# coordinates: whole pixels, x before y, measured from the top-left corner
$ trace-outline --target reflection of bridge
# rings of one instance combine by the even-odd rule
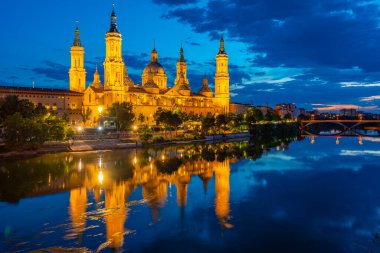
[[[335,142],[338,146],[340,143],[340,139],[345,138],[356,138],[358,139],[358,143],[359,145],[363,145],[363,140],[370,141],[374,141],[379,140],[379,137],[378,136],[374,136],[354,135],[324,135],[312,134],[308,132],[303,132],[301,135],[302,138],[310,138],[310,143],[313,144],[316,142],[316,138],[328,138],[335,139]]]
[[[367,134],[359,133],[357,132],[357,128],[360,126],[367,124],[372,124],[374,123],[379,125],[379,126],[375,127],[367,127],[366,130],[371,130],[378,131],[379,133],[380,129],[380,120],[365,120],[361,119],[353,120],[341,120],[337,119],[319,120],[312,119],[310,120],[302,120],[300,126],[300,131],[305,132],[309,135],[313,135],[311,133],[307,131],[307,127],[318,124],[334,124],[343,128],[343,130],[339,132],[330,135],[335,135],[358,136],[365,135]]]

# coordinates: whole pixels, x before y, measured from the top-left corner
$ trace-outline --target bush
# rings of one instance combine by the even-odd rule
[[[141,142],[145,144],[149,143],[152,139],[153,137],[153,133],[152,129],[148,128],[150,127],[145,126],[140,130],[139,134],[139,138]]]
[[[161,143],[165,142],[165,138],[161,136],[154,136],[152,140],[152,143],[156,144],[157,143]]]
[[[75,133],[74,129],[70,127],[69,126],[66,130],[66,140],[71,139],[74,137]]]

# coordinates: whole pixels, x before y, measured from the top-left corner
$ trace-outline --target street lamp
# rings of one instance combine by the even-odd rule
[[[102,130],[101,127],[101,120],[103,108],[104,107],[100,106],[98,107],[99,117],[99,130],[101,131]]]

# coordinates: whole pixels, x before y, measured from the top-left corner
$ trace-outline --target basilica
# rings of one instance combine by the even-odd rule
[[[179,109],[184,112],[204,115],[208,113],[216,114],[229,112],[230,100],[229,85],[230,79],[228,69],[228,56],[225,50],[223,36],[220,40],[219,51],[216,56],[215,91],[210,88],[205,75],[202,86],[199,91],[193,91],[187,76],[187,65],[182,44],[179,52],[179,56],[176,67],[176,77],[173,85],[168,85],[168,79],[164,68],[159,62],[159,55],[155,46],[151,52],[150,61],[142,72],[141,84],[135,83],[128,75],[127,67],[128,58],[125,63],[122,54],[122,36],[118,29],[116,13],[113,7],[110,26],[106,34],[106,56],[103,64],[104,70],[104,83],[102,83],[97,67],[92,82],[86,89],[86,70],[84,64],[84,47],[80,39],[80,32],[78,26],[75,31],[75,39],[70,51],[71,57],[71,66],[69,73],[70,91],[74,92],[83,93],[83,101],[82,105],[85,110],[90,109],[91,113],[89,124],[94,125],[105,112],[103,111],[114,103],[119,102],[127,102],[132,104],[135,115],[143,115],[148,124],[154,124],[154,113],[160,108],[171,110]]]

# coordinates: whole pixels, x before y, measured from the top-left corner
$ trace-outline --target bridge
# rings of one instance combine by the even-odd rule
[[[317,124],[335,124],[335,125],[343,127],[344,130],[337,134],[341,134],[347,132],[355,133],[355,130],[360,126],[367,124],[372,124],[374,123],[379,126],[373,127],[367,127],[366,130],[369,130],[380,131],[380,120],[365,120],[360,117],[359,119],[348,120],[342,119],[342,120],[337,117],[337,119],[328,119],[316,120],[313,116],[311,120],[302,120],[300,125],[300,129],[301,131],[305,131],[307,127]]]

